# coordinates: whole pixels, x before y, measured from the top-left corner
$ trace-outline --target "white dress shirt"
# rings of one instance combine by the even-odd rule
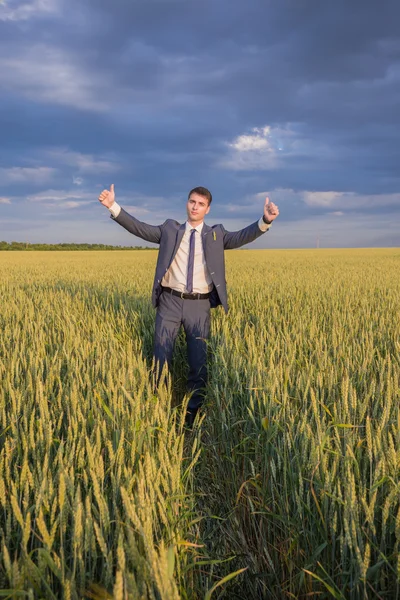
[[[205,259],[201,235],[203,227],[203,222],[194,228],[186,221],[185,231],[182,240],[171,265],[161,281],[161,286],[171,288],[181,292],[187,292],[187,276],[189,257],[189,246],[191,231],[195,228],[195,244],[194,259],[193,282],[193,293],[208,293],[213,287],[212,280]]]
[[[180,245],[177,251],[173,262],[161,281],[161,286],[171,288],[181,292],[186,292],[187,275],[189,254],[189,243],[191,230],[196,228],[195,239],[195,250],[193,280],[193,293],[206,293],[210,291],[213,286],[211,277],[206,264],[201,234],[203,227],[203,222],[195,228],[194,228],[186,221],[185,231]],[[121,208],[116,202],[109,209],[114,218],[119,215]],[[271,224],[266,224],[261,217],[258,223],[260,230],[265,232],[270,228]]]

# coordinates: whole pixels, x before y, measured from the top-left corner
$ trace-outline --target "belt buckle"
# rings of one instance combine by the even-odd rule
[[[182,299],[184,299],[184,295],[183,297],[184,292],[181,292],[180,297]]]

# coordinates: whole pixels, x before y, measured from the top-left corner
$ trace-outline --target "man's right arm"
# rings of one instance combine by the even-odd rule
[[[134,235],[149,242],[156,243],[160,243],[162,228],[161,226],[150,225],[140,221],[128,213],[115,202],[114,184],[112,184],[109,190],[103,190],[99,196],[99,201],[110,210],[112,220],[114,220]]]
[[[128,231],[134,235],[149,242],[160,244],[162,227],[148,224],[140,221],[125,211],[121,206],[115,202],[109,209],[111,214],[111,218],[114,220]]]

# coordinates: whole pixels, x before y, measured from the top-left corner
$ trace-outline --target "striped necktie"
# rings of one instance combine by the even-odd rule
[[[189,248],[188,270],[187,271],[187,292],[192,294],[193,290],[193,278],[194,266],[195,244],[195,234],[196,230],[193,228],[190,233]]]

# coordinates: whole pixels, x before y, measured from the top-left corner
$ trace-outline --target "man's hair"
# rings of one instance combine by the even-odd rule
[[[207,188],[199,186],[194,188],[189,192],[188,197],[188,201],[192,193],[195,193],[204,197],[208,199],[208,204],[210,205],[212,201],[212,195],[210,191]]]

